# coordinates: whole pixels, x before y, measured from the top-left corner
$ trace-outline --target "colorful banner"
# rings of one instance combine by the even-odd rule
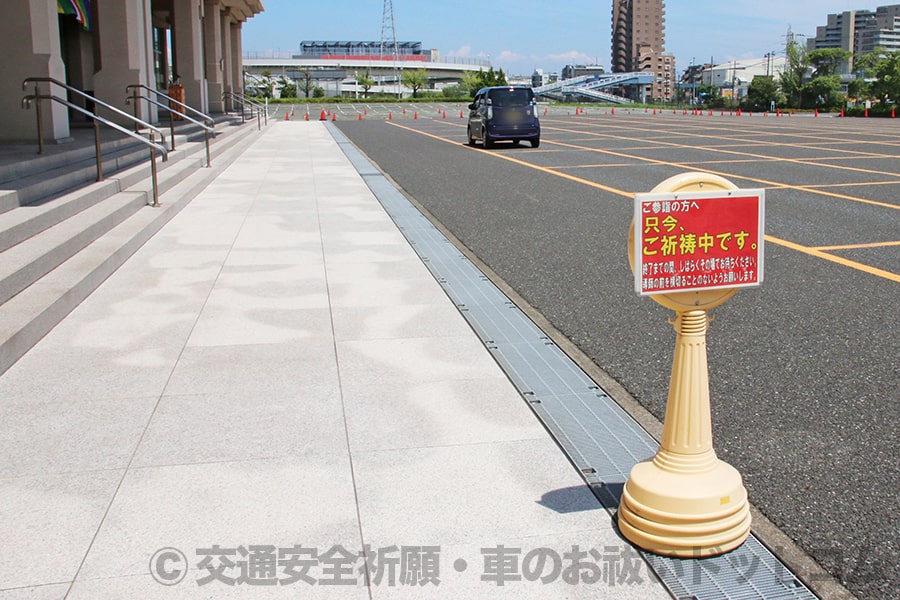
[[[57,0],[58,12],[60,14],[74,15],[76,19],[82,26],[84,30],[89,31],[92,29],[91,13],[91,7],[90,0]]]

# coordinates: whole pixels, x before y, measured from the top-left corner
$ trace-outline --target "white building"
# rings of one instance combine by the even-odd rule
[[[428,75],[427,89],[439,90],[446,86],[458,84],[467,73],[474,73],[491,68],[488,60],[463,57],[443,57],[435,50],[400,52],[395,56],[386,53],[381,56],[378,42],[303,42],[304,47],[314,47],[314,51],[296,52],[245,52],[243,58],[243,66],[251,84],[265,72],[276,78],[283,77],[286,81],[299,84],[309,74],[312,85],[323,89],[327,97],[363,96],[364,90],[357,82],[357,76],[366,76],[375,81],[375,85],[368,90],[370,94],[397,94],[408,96],[412,92],[400,85],[403,69],[425,69]],[[422,45],[417,42],[404,42],[411,50]],[[303,92],[298,90],[302,98]]]
[[[772,76],[779,79],[787,64],[787,57],[769,56],[765,57],[731,61],[702,70],[700,85],[713,85],[720,88],[722,97],[739,99],[746,96],[748,88],[754,77],[759,76]]]

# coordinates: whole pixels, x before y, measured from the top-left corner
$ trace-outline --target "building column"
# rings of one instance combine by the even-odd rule
[[[242,98],[244,91],[242,51],[242,21],[237,21],[232,23],[230,28],[231,34],[231,58],[230,63],[231,79],[234,93]],[[239,107],[232,107],[236,110]]]
[[[202,112],[208,112],[208,92],[204,70],[203,47],[203,0],[174,0],[173,21],[174,53],[174,71],[184,88],[186,104]]]
[[[93,76],[94,96],[104,102],[130,114],[134,114],[134,107],[126,102],[127,92],[125,87],[135,84],[143,84],[155,90],[155,78],[153,72],[153,58],[150,2],[146,0],[95,0],[97,5],[99,44],[99,69]],[[153,122],[157,120],[157,108],[145,101],[138,104],[137,117],[145,121]],[[112,118],[116,122],[131,127],[133,122],[118,118]],[[98,114],[108,117],[101,108]]]
[[[236,92],[233,77],[233,56],[232,52],[233,36],[232,32],[233,22],[230,9],[226,9],[222,14],[221,24],[222,40],[222,46],[221,50],[223,59],[223,94]],[[222,109],[224,113],[231,104],[223,100]]]
[[[223,23],[222,8],[220,0],[204,0],[204,42],[205,72],[207,81],[208,99],[208,107],[210,112],[223,112],[224,73],[223,36]]]
[[[22,85],[25,78],[32,77],[49,77],[65,83],[65,69],[62,61],[56,0],[4,0],[4,18],[0,20],[0,55],[6,57],[3,62],[3,76],[0,80],[0,140],[8,142],[33,141],[37,144],[37,125],[34,105],[28,110],[23,109],[21,103],[24,96],[35,92],[32,84],[24,91]],[[68,109],[59,103],[44,101],[42,107],[44,136],[46,140],[64,141],[69,139]],[[53,94],[66,99],[65,91],[54,86]],[[48,84],[41,84],[41,93],[48,93]]]

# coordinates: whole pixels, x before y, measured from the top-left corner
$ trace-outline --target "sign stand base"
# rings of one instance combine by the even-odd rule
[[[732,550],[744,542],[749,534],[751,520],[747,495],[738,471],[716,457],[712,444],[706,341],[709,319],[705,309],[679,312],[673,323],[677,335],[662,442],[659,450],[652,460],[641,462],[633,468],[625,485],[618,512],[618,528],[627,539],[645,550],[667,556],[694,558],[717,555]]]

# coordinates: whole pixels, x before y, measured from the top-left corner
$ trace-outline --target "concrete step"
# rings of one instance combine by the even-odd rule
[[[143,178],[95,206],[86,209],[48,230],[44,245],[53,237],[56,243],[55,248],[45,252],[25,242],[0,254],[0,272],[10,275],[0,280],[0,299],[9,296],[0,306],[0,374],[6,370],[96,288],[145,242],[234,161],[258,138],[256,126],[236,127],[211,147],[213,155],[211,168],[200,167],[195,147],[192,160],[182,160],[178,166],[167,169],[165,189],[161,191],[159,208],[148,206],[152,185],[149,179],[149,166],[134,167],[146,171]],[[9,289],[22,288],[10,297]],[[205,149],[200,143],[203,159],[205,165]],[[38,277],[33,276],[39,271],[46,271]],[[49,270],[45,266],[56,262]]]
[[[44,155],[37,153],[37,144],[32,145],[25,145],[21,148],[26,155],[14,161],[0,165],[0,189],[8,189],[18,180],[35,174],[87,160],[93,161],[95,157],[95,146],[91,145],[75,145],[63,144],[54,147]],[[132,145],[141,143],[127,137],[121,137],[117,132],[115,137],[108,136],[101,141],[101,151],[102,155],[110,154]],[[29,149],[33,149],[33,154],[29,155]]]
[[[0,189],[17,192],[17,204],[11,206],[7,205],[6,210],[17,207],[41,203],[70,191],[96,182],[97,176],[96,157],[93,147],[87,157],[76,160],[74,156],[69,156],[63,163],[59,159],[44,161],[27,161],[30,166],[17,169],[17,174],[15,178],[0,184]],[[140,163],[150,160],[150,151],[147,146],[135,140],[129,140],[130,143],[109,142],[101,148],[101,162],[103,179],[110,179],[123,170]],[[73,154],[80,156],[85,155],[84,148],[72,149]],[[188,140],[185,136],[180,136],[182,145]],[[161,161],[159,153],[156,160]]]
[[[65,193],[22,207],[15,205],[18,210],[0,211],[0,252],[12,247],[48,228],[53,226],[149,176],[150,171],[149,152],[146,147],[138,143],[131,152],[137,157],[134,165],[125,169],[125,163],[101,182],[92,182]],[[168,178],[165,174],[182,160],[188,159],[192,167],[206,164],[205,142],[202,134],[197,141],[190,141],[187,136],[176,145],[177,150],[170,152],[167,162],[157,156],[157,167],[159,172],[160,188],[164,187]],[[210,145],[211,156],[228,146],[234,128],[224,127]],[[59,188],[64,186],[50,182],[48,186]],[[77,163],[70,163],[71,168],[76,168]],[[64,173],[56,173],[64,178],[68,175]],[[59,167],[55,171],[64,170],[68,167]],[[49,172],[47,179],[53,177]],[[93,173],[92,164],[89,168]]]
[[[14,190],[0,190],[0,214],[13,209],[19,206],[18,193]]]
[[[134,213],[147,203],[144,192],[122,192],[84,210],[5,251],[0,262],[0,303],[5,302],[26,288]]]
[[[52,145],[44,155],[37,154],[37,143],[32,146],[34,154],[30,154],[31,145],[21,146],[24,156],[12,161],[0,161],[0,214],[17,207],[31,204],[60,195],[76,187],[83,187],[96,181],[96,152],[91,131],[89,144],[84,138],[85,129],[72,130],[76,135],[81,134],[82,143]],[[101,128],[101,150],[102,172],[105,179],[124,169],[149,159],[149,147],[114,130]],[[203,128],[188,122],[176,126],[174,140],[176,150],[187,142],[202,142],[205,138]],[[239,115],[216,115],[216,136],[211,138],[211,146],[219,133],[226,133],[232,124],[240,124]],[[172,146],[172,137],[168,125],[159,125],[160,129],[165,133],[168,147]]]

